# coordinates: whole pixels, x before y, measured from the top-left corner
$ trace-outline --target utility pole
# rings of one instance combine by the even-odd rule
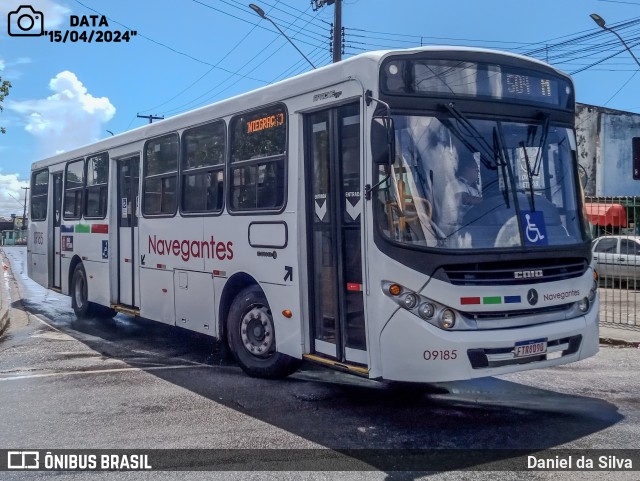
[[[143,115],[137,114],[137,117],[140,118],[145,118],[149,120],[149,123],[152,123],[153,120],[163,120],[164,118],[164,116],[145,115]]]
[[[333,35],[332,43],[333,59],[334,63],[341,61],[342,57],[342,33],[343,29],[342,24],[342,0],[311,0],[313,10],[316,11],[326,5],[334,5],[334,12]]]
[[[334,5],[334,25],[333,48],[333,62],[335,63],[341,61],[342,43],[342,0],[335,0]]]
[[[26,215],[27,197],[27,193],[29,189],[29,187],[22,187],[20,188],[25,190],[25,196],[23,212],[22,223],[22,230],[25,230],[26,228]]]

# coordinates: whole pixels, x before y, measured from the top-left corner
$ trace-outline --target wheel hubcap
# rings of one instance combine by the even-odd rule
[[[275,351],[274,332],[273,321],[270,313],[266,307],[262,306],[255,306],[246,313],[243,318],[240,327],[241,339],[246,350],[253,355],[259,357],[268,357]]]
[[[79,277],[76,282],[75,289],[76,305],[80,308],[83,306],[84,302],[84,280],[80,277]]]

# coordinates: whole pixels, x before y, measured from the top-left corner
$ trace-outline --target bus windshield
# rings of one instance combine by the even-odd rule
[[[396,155],[393,167],[379,166],[379,179],[388,178],[378,191],[379,207],[376,221],[381,231],[389,240],[418,247],[457,249],[535,247],[583,244],[587,238],[582,220],[582,208],[577,202],[575,171],[575,140],[572,130],[554,125],[546,117],[535,123],[519,123],[510,121],[469,119],[451,107],[449,116],[394,115]]]

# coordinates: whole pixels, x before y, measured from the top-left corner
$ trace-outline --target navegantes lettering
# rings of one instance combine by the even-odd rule
[[[209,241],[188,240],[166,239],[158,239],[156,235],[148,237],[148,253],[163,256],[172,256],[179,257],[186,262],[193,258],[215,259],[220,260],[229,260],[233,259],[233,242],[216,242],[212,234]]]
[[[544,301],[562,300],[573,297],[579,297],[581,293],[577,290],[570,290],[568,291],[545,294],[543,296]]]

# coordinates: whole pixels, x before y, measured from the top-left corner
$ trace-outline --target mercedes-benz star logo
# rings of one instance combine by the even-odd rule
[[[530,289],[527,294],[527,299],[530,305],[536,305],[538,301],[538,294],[536,290],[534,289]]]

